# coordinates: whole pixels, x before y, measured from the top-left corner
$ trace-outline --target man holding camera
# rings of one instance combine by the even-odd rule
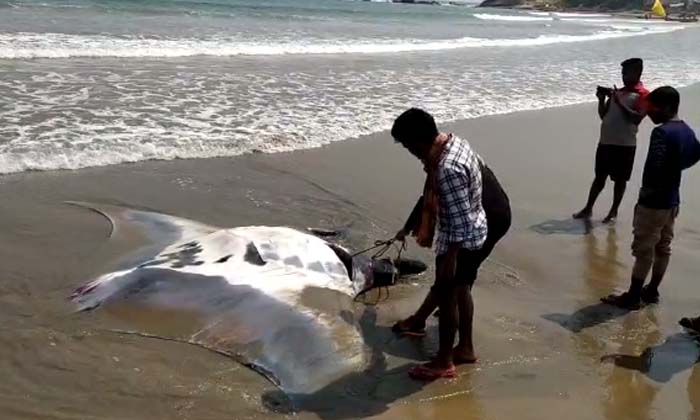
[[[631,58],[621,63],[624,87],[622,89],[598,87],[596,94],[598,98],[598,113],[602,121],[601,126],[599,143],[596,154],[595,169],[595,178],[591,187],[587,203],[583,209],[572,216],[577,219],[589,219],[592,215],[594,205],[599,195],[604,188],[608,177],[614,182],[614,197],[612,206],[603,223],[614,223],[625,192],[627,182],[630,178],[632,171],[636,149],[638,127],[645,116],[645,99],[648,94],[640,79],[643,71],[643,60],[638,58]]]

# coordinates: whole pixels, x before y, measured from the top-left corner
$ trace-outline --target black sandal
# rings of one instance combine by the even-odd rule
[[[627,292],[618,295],[612,294],[606,297],[601,298],[601,302],[610,305],[615,306],[622,309],[633,310],[637,310],[641,308],[641,298],[635,298]]]
[[[641,294],[641,299],[644,303],[651,304],[658,304],[660,299],[660,294],[659,296],[658,290],[651,290],[649,286],[648,285],[643,287]]]

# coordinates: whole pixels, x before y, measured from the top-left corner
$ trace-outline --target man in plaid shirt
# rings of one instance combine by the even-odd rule
[[[478,269],[510,227],[511,219],[509,200],[493,173],[472,149],[468,142],[453,135],[439,132],[432,116],[423,110],[412,108],[398,117],[392,129],[393,138],[424,163],[427,177],[423,196],[419,199],[403,229],[397,233],[397,239],[402,240],[412,232],[420,246],[431,247],[437,221],[436,262],[436,276],[435,283],[424,302],[415,314],[395,324],[392,330],[403,335],[424,336],[426,319],[436,308],[440,308],[439,329],[440,347],[435,361],[414,367],[408,374],[417,379],[426,380],[456,376],[455,364],[476,363],[476,357],[472,339],[473,303],[471,290],[477,276]],[[459,333],[458,345],[453,348],[457,329]]]
[[[486,241],[487,229],[486,215],[481,202],[482,188],[482,179],[480,165],[480,159],[467,142],[452,135],[437,166],[438,173],[437,177],[440,194],[439,217],[439,232],[435,249],[437,255],[443,255],[448,252],[450,244],[461,244],[461,249],[479,250]]]

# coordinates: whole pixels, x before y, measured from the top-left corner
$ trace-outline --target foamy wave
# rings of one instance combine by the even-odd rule
[[[128,39],[103,36],[85,36],[61,34],[38,34],[28,33],[0,34],[0,58],[11,59],[45,58],[96,57],[183,57],[203,55],[212,56],[325,54],[367,54],[448,50],[464,48],[497,47],[518,47],[580,42],[671,32],[684,28],[681,26],[659,28],[647,27],[640,31],[623,29],[603,31],[585,35],[545,35],[533,38],[507,39],[488,39],[468,37],[456,39],[429,41],[417,40],[373,41],[327,41],[315,43],[263,43],[220,40],[194,40]]]
[[[13,103],[0,114],[0,141],[0,174],[37,170],[73,169],[137,161],[231,156],[257,151],[270,153],[310,148],[388,129],[397,114],[411,105],[428,109],[442,122],[513,112],[554,107],[591,101],[593,86],[611,76],[609,65],[580,65],[593,59],[585,56],[576,61],[560,60],[541,72],[539,59],[509,68],[504,75],[498,62],[477,66],[448,66],[413,70],[348,68],[335,72],[315,71],[280,74],[273,70],[258,68],[240,72],[223,71],[227,67],[184,69],[171,73],[167,63],[159,63],[165,77],[152,77],[153,73],[127,66],[97,67],[95,72],[64,72],[59,65],[57,72],[36,70],[25,79],[0,78],[0,92]],[[698,60],[690,48],[689,61],[681,62],[663,56],[650,59],[650,66],[658,70],[646,80],[650,87],[669,83],[682,87],[700,80]],[[577,75],[577,83],[571,86],[571,65],[586,70]]]
[[[510,15],[504,15],[484,13],[473,14],[477,19],[486,20],[504,21],[519,22],[529,22],[548,21],[552,21],[555,19],[553,17],[546,14],[541,16]]]
[[[135,144],[121,148],[114,148],[108,151],[102,150],[78,150],[62,153],[52,150],[45,152],[37,151],[19,154],[9,153],[0,153],[0,174],[5,174],[29,171],[43,171],[67,169],[72,170],[83,168],[105,166],[123,163],[131,163],[149,160],[168,160],[194,158],[205,158],[241,155],[245,150],[237,150],[212,148],[208,150],[199,148],[188,149],[184,148],[162,148],[156,149],[150,145],[142,146]]]
[[[158,130],[126,136],[119,141],[110,141],[110,136],[102,137],[96,134],[85,134],[86,138],[81,138],[82,149],[72,148],[64,150],[54,145],[17,152],[0,150],[0,175],[30,171],[72,170],[153,160],[195,159],[221,157],[230,157],[252,152],[277,153],[313,148],[382,130],[387,130],[398,109],[383,113],[379,112],[371,113],[373,122],[364,124],[360,128],[352,124],[353,130],[344,129],[326,130],[321,126],[314,127],[313,116],[304,121],[310,131],[321,135],[307,137],[303,135],[299,138],[294,135],[301,133],[290,127],[277,134],[267,133],[242,127],[235,128],[224,136],[207,133],[183,132],[178,135],[188,140],[167,139],[153,140],[159,138]],[[568,97],[548,98],[544,97],[534,98],[524,101],[485,104],[482,108],[454,114],[454,110],[436,112],[435,116],[445,121],[556,107],[584,102],[586,95],[572,95]],[[254,138],[260,142],[250,143],[246,138]],[[361,114],[354,117],[360,120],[368,115]],[[83,127],[87,133],[90,129]]]
[[[648,27],[659,26],[678,25],[677,22],[658,20],[652,22],[636,19],[614,18],[610,15],[599,14],[567,13],[531,12],[526,15],[507,15],[483,13],[473,15],[480,20],[512,22],[547,22],[558,21],[572,23],[579,23],[605,25],[612,23],[621,23],[644,28]]]
[[[593,18],[604,18],[612,16],[608,14],[586,13],[562,12],[529,12],[530,15],[539,16],[547,16],[570,17]]]

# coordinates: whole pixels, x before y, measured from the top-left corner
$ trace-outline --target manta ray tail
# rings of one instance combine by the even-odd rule
[[[104,217],[110,224],[110,232],[109,237],[115,236],[121,229],[139,231],[145,233],[149,240],[159,245],[167,246],[175,242],[212,233],[220,228],[207,225],[187,219],[144,210],[138,210],[112,205],[72,201],[67,201],[64,203],[90,210]]]

